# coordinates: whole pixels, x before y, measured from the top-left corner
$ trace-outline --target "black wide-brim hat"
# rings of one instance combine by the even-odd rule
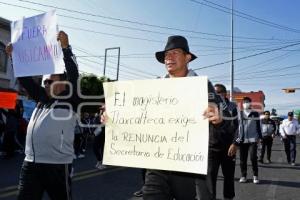
[[[168,40],[166,45],[164,51],[160,51],[155,53],[156,58],[160,63],[164,63],[165,53],[166,51],[179,48],[186,52],[187,53],[191,55],[191,59],[190,62],[197,58],[194,54],[189,51],[189,48],[187,40],[185,37],[177,35],[173,36],[168,37]]]

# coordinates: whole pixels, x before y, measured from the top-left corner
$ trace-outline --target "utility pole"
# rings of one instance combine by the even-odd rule
[[[119,76],[120,60],[120,47],[114,47],[112,48],[106,48],[105,50],[104,65],[104,69],[103,74],[105,77],[106,70],[107,54],[108,51],[111,50],[116,50],[117,48],[118,52],[118,57],[117,68],[116,81],[118,81]]]
[[[235,0],[231,0],[231,82],[230,97],[230,101],[232,101],[235,99],[233,98],[234,92],[234,34],[233,36],[234,30],[234,18],[233,11],[234,13],[233,7],[234,9],[233,2]]]

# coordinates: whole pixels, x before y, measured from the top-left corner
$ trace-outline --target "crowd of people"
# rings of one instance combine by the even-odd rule
[[[27,127],[28,122],[23,116],[23,108],[22,101],[18,101],[16,105],[15,109],[0,109],[0,158],[3,159],[8,159],[14,156],[15,153],[20,153],[22,154],[24,152]]]
[[[83,115],[80,119],[76,121],[75,130],[74,147],[75,159],[85,158],[85,153],[87,149],[89,139],[93,140],[92,145],[94,154],[97,161],[95,167],[99,169],[103,169],[107,167],[106,166],[102,164],[104,148],[105,138],[105,127],[99,126],[100,124],[100,116],[101,110],[100,108],[99,112],[93,113],[94,115],[87,113],[89,112],[85,112],[81,115]]]
[[[29,120],[24,117],[23,112],[23,108],[22,101],[18,99],[15,109],[0,109],[0,159],[4,160],[9,159],[19,154],[24,155],[25,151],[25,142],[28,124]],[[82,113],[82,117],[78,116],[74,132],[74,159],[84,158],[88,143],[92,143],[93,149],[94,154],[97,160],[96,167],[100,169],[105,168],[105,167],[102,163],[103,152],[105,136],[103,127],[99,126],[99,113],[94,113],[90,114],[86,112]]]
[[[234,180],[236,160],[236,155],[239,150],[241,176],[239,182],[243,183],[247,182],[247,171],[248,153],[250,155],[253,177],[252,182],[259,185],[259,173],[258,162],[264,163],[265,148],[267,151],[266,163],[271,163],[272,141],[279,131],[283,141],[288,163],[295,166],[296,159],[296,135],[299,131],[299,125],[292,112],[288,112],[288,119],[283,120],[279,128],[270,117],[270,111],[263,112],[264,117],[261,121],[260,113],[251,108],[252,101],[248,96],[243,99],[241,109],[227,98],[227,91],[225,86],[221,84],[214,85],[208,81],[209,105],[207,109],[203,111],[203,115],[209,122],[208,170],[206,175],[149,169],[143,170],[143,185],[140,191],[135,192],[135,196],[142,196],[146,200],[169,200],[173,199],[180,200],[216,200],[216,183],[220,165],[224,178],[223,198],[228,200],[235,198]],[[77,80],[79,76],[77,63],[70,47],[68,35],[61,30],[57,36],[63,51],[66,72],[62,74],[54,74],[44,81],[44,87],[40,86],[29,77],[18,78],[19,83],[25,88],[30,98],[36,101],[37,105],[27,125],[26,140],[22,143],[25,156],[20,175],[18,200],[38,200],[42,198],[44,192],[46,191],[51,199],[58,200],[72,199],[71,184],[71,172],[73,159],[84,158],[89,136],[94,138],[93,148],[97,161],[96,166],[99,170],[105,168],[102,162],[105,137],[104,128],[96,128],[92,125],[99,124],[101,120],[105,123],[105,114],[101,115],[101,110],[95,111],[96,116],[85,112],[78,118],[77,107],[81,100],[75,92],[67,98],[57,98],[69,94],[70,88],[61,81],[68,81],[73,87],[73,91],[77,91]],[[188,77],[199,76],[189,68],[189,63],[197,58],[189,49],[188,41],[183,36],[170,36],[163,51],[159,51],[155,54],[157,61],[165,65],[167,72],[165,78]],[[3,109],[0,112],[0,120],[2,140],[1,148],[9,157],[12,153],[7,144],[12,144],[12,137],[17,135],[20,115],[19,111],[7,111]],[[6,52],[10,55],[13,50],[11,44],[6,47]],[[60,117],[73,116],[65,120],[59,120],[52,115]],[[261,152],[258,158],[258,147],[261,143]],[[65,103],[72,105],[71,107],[65,105]]]

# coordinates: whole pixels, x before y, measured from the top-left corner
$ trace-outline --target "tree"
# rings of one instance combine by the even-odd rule
[[[98,77],[94,75],[89,75],[81,74],[80,77],[80,84],[81,94],[87,96],[97,96],[97,98],[90,99],[88,98],[84,98],[83,97],[82,102],[88,103],[89,101],[91,104],[91,105],[83,106],[81,112],[95,113],[98,112],[99,108],[99,105],[92,105],[94,103],[104,103],[104,97],[100,98],[104,93],[103,86],[103,82],[111,81],[106,77]]]
[[[297,110],[294,110],[295,117],[297,117],[297,118],[300,123],[300,109],[295,109]]]

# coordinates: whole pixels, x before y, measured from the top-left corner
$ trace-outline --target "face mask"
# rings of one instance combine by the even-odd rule
[[[243,103],[243,108],[245,109],[249,109],[251,104],[249,103]]]

